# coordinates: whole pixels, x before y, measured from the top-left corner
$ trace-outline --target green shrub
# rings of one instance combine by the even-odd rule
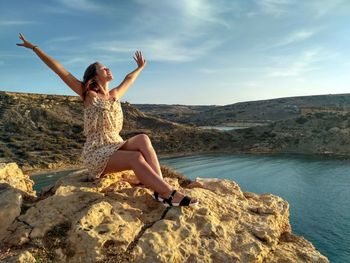
[[[303,124],[307,122],[308,120],[308,119],[304,117],[300,117],[296,119],[296,121],[295,119],[296,123],[301,124]]]

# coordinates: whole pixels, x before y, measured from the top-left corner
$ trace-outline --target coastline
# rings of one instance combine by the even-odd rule
[[[158,159],[160,160],[164,158],[172,158],[192,156],[199,155],[222,154],[242,154],[257,155],[280,156],[287,156],[289,155],[299,157],[319,158],[332,159],[346,160],[350,160],[350,155],[346,155],[330,153],[309,154],[305,153],[285,152],[246,152],[216,151],[198,151],[196,152],[191,152],[161,153],[157,153]],[[39,176],[44,174],[64,171],[75,170],[81,170],[86,168],[82,165],[67,165],[63,167],[49,168],[41,168],[43,169],[38,168],[25,171],[30,177]]]
[[[23,171],[27,173],[29,177],[39,176],[45,174],[55,172],[67,171],[71,170],[75,170],[86,169],[81,165],[67,165],[67,166],[59,168],[45,168],[41,169],[39,168],[27,171]]]
[[[39,176],[48,173],[59,172],[63,171],[76,170],[84,169],[86,168],[82,165],[67,165],[63,167],[49,168],[41,168],[43,169],[38,168],[25,171],[29,176],[30,177]],[[161,153],[157,154],[157,155],[159,159],[166,158],[172,158],[188,156],[201,154],[202,155],[208,154],[219,153],[219,152],[210,152],[205,151],[201,152],[189,152],[165,153]],[[222,153],[224,153],[225,152],[220,152]]]

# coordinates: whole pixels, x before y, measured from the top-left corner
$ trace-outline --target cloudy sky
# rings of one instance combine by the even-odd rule
[[[26,1],[0,1],[0,90],[52,94],[75,95],[32,51],[15,45],[21,42],[18,37],[19,31],[30,41],[39,46],[48,54],[63,64],[72,74],[81,79],[85,69],[92,62],[99,61],[111,68],[115,79],[109,88],[117,86],[127,74],[137,67],[132,57],[136,50],[141,50],[148,63],[144,70],[121,100],[135,103],[205,105],[223,105],[245,101],[304,95],[350,93],[350,0],[217,0],[213,1],[207,0],[66,0]]]

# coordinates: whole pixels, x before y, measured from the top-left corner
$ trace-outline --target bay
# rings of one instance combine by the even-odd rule
[[[290,204],[290,220],[292,228],[294,234],[303,236],[312,243],[320,252],[328,257],[331,262],[350,262],[350,160],[336,159],[314,156],[292,155],[254,155],[244,154],[240,155],[234,154],[207,154],[190,156],[159,158],[160,163],[171,167],[195,181],[196,177],[207,178],[221,178],[233,180],[238,183],[243,191],[254,192],[259,194],[268,193],[280,196]],[[60,177],[64,176],[72,171],[64,171],[31,177],[36,183],[35,187],[37,191],[43,186],[51,184]]]

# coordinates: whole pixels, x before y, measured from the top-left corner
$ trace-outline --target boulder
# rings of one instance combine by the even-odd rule
[[[20,168],[18,167],[16,163],[0,163],[0,241],[7,235],[12,232],[7,232],[7,228],[17,219],[21,212],[25,210],[28,205],[35,200],[36,194],[33,188],[33,182],[28,175],[24,174]]]
[[[16,163],[0,163],[0,183],[6,183],[19,190],[27,194],[27,195],[36,196],[36,192],[33,189],[34,182],[30,178],[28,175],[24,174],[22,170],[20,169]]]
[[[151,197],[152,191],[144,187],[130,184],[134,175],[132,171],[109,174],[97,181],[86,181],[86,171],[82,170],[60,179],[55,185],[45,199],[39,200],[8,227],[8,234],[3,240],[2,251],[10,251],[12,258],[25,250],[37,260],[59,262],[231,262],[328,262],[327,258],[319,253],[313,245],[302,237],[293,235],[289,221],[289,204],[280,197],[269,194],[257,194],[241,191],[239,185],[230,180],[197,178],[194,182],[183,184],[176,176],[163,178],[176,189],[199,200],[199,205],[195,207],[165,207]],[[0,260],[6,261],[9,257],[0,256]]]

